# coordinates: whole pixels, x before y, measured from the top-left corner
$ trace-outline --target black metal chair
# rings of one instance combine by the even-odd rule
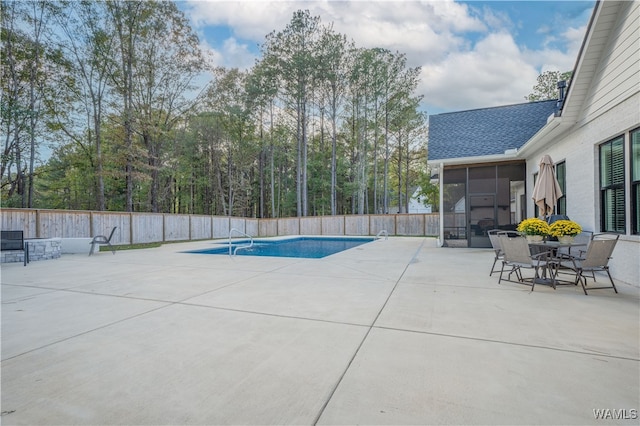
[[[556,215],[549,215],[546,219],[547,223],[550,225],[559,220],[570,220],[568,216],[555,214]]]
[[[111,240],[117,228],[118,227],[113,227],[110,234],[108,238],[106,236],[102,235],[95,236],[90,243],[91,247],[89,254],[90,257],[93,254],[95,247],[101,245],[107,245],[115,256],[115,248],[111,245]]]

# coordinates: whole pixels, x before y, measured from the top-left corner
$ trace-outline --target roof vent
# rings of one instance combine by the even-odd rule
[[[557,82],[557,87],[559,90],[558,99],[556,105],[555,113],[554,115],[558,118],[561,114],[565,98],[565,92],[567,85],[566,81],[565,80],[561,80]]]
[[[507,155],[515,155],[517,153],[518,149],[519,148],[512,148],[504,151],[504,154]]]

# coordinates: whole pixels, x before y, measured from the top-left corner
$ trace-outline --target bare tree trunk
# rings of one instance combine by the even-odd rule
[[[389,201],[388,175],[389,173],[389,159],[390,155],[389,142],[388,130],[389,124],[388,112],[389,111],[385,110],[385,154],[384,165],[383,188],[383,213],[388,215],[389,209],[388,203]]]
[[[297,113],[297,154],[296,177],[297,211],[297,215],[298,217],[302,216],[302,193],[301,189],[302,171],[302,134],[301,111],[302,107],[301,105],[302,101],[298,98]]]
[[[308,168],[307,164],[308,160],[307,122],[306,99],[305,95],[302,105],[302,181],[301,185],[302,195],[302,216],[308,216]]]
[[[410,195],[409,191],[409,184],[410,162],[411,160],[409,148],[409,137],[407,137],[406,140],[407,151],[405,157],[405,178],[404,182],[405,188],[405,213],[409,213],[409,207],[411,193]]]
[[[265,180],[264,172],[266,160],[266,155],[263,126],[263,117],[264,109],[261,105],[260,110],[260,143],[259,166],[259,212],[258,217],[263,218],[265,214],[265,185],[264,178]]]
[[[96,149],[96,163],[97,185],[97,207],[100,212],[106,210],[105,197],[105,192],[103,170],[103,160],[101,142],[101,106],[94,103],[94,111],[97,111],[94,115],[94,125]]]
[[[126,211],[133,212],[133,94],[133,63],[135,58],[134,51],[134,33],[137,26],[138,16],[138,10],[144,4],[137,2],[128,2],[113,1],[106,4],[110,6],[117,32],[120,45],[121,59],[121,64],[123,76],[123,80],[120,85],[123,101],[123,113],[124,145],[126,153],[125,172],[126,196],[125,205]],[[126,9],[125,11],[122,7],[123,2]]]
[[[29,81],[29,108],[30,112],[29,141],[29,159],[27,189],[28,193],[27,200],[27,208],[33,207],[33,180],[36,150],[36,126],[39,118],[40,110],[40,106],[36,107],[36,89],[39,85],[38,80],[38,73],[40,66],[40,50],[44,9],[44,3],[33,2],[34,41],[34,56],[31,61]],[[36,17],[38,4],[40,7],[40,16]]]
[[[402,143],[401,136],[399,133],[398,138],[398,169],[397,173],[398,179],[398,213],[402,213],[403,206],[402,195]]]
[[[374,145],[373,154],[373,167],[374,169],[373,174],[374,178],[373,183],[373,201],[374,205],[373,214],[379,214],[378,187],[378,167],[377,163],[378,147],[378,127],[377,123],[378,117],[378,105],[376,100],[374,117],[375,117]]]
[[[337,214],[337,202],[336,198],[337,184],[337,137],[336,114],[336,100],[335,94],[332,99],[332,113],[331,117],[332,127],[332,140],[331,163],[331,215],[334,216]]]
[[[271,190],[271,217],[278,217],[275,202],[276,199],[275,194],[275,185],[274,162],[274,155],[273,132],[273,121],[274,117],[273,112],[273,101],[271,101],[270,106],[270,156]]]

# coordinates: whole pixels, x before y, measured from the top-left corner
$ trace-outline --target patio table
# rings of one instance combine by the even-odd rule
[[[548,262],[557,264],[555,273],[552,273],[550,278],[547,278],[547,266],[543,267],[543,272],[542,277],[535,280],[536,284],[541,284],[550,285],[555,289],[557,284],[576,284],[572,282],[565,282],[561,283],[557,278],[557,268],[560,263],[560,259],[558,256],[558,249],[563,248],[568,248],[570,250],[575,247],[584,247],[588,244],[580,242],[573,242],[545,241],[535,242],[531,241],[528,243],[532,254],[545,252],[549,253]]]

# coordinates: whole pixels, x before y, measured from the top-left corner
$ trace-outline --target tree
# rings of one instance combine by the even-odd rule
[[[264,58],[272,57],[276,60],[268,60],[267,64],[273,64],[280,79],[281,94],[287,107],[291,107],[295,115],[297,150],[297,169],[296,178],[297,216],[306,216],[308,211],[307,186],[308,125],[311,107],[310,102],[314,83],[317,76],[318,62],[317,52],[319,39],[321,35],[320,18],[311,16],[309,11],[298,10],[294,12],[292,20],[283,31],[268,33],[263,49]]]
[[[60,13],[54,4],[46,1],[12,2],[3,1],[1,6],[2,26],[2,89],[1,93],[2,127],[4,138],[4,147],[0,164],[4,202],[13,198],[11,204],[26,207],[34,207],[34,191],[35,165],[39,155],[39,147],[44,139],[48,137],[48,128],[59,93],[68,74],[68,64],[57,49],[50,42],[52,36],[50,25],[51,18]]]
[[[249,111],[255,111],[254,118],[257,122],[261,150],[259,160],[259,217],[266,217],[266,197],[265,182],[269,181],[269,194],[271,217],[275,217],[277,211],[275,205],[275,157],[274,124],[274,109],[275,99],[278,91],[277,76],[274,72],[275,68],[264,60],[257,63],[251,71],[247,79],[247,98]],[[266,164],[268,159],[269,165],[269,179],[267,179]],[[264,125],[268,125],[267,130]]]
[[[134,168],[133,170],[134,152],[133,146],[134,142],[134,108],[133,103],[134,81],[134,70],[136,58],[135,48],[138,40],[143,34],[145,17],[148,13],[147,3],[122,0],[115,0],[106,2],[109,18],[109,26],[115,30],[114,36],[119,59],[115,62],[119,69],[112,74],[112,83],[116,91],[122,97],[122,108],[121,112],[123,132],[123,147],[126,154],[124,169],[126,185],[126,211],[133,211]]]
[[[407,213],[410,199],[410,182],[415,182],[418,177],[414,167],[415,161],[421,158],[426,158],[426,153],[423,148],[426,144],[426,114],[419,112],[417,109],[420,99],[419,97],[409,97],[403,98],[402,105],[403,111],[399,114],[397,114],[391,124],[391,132],[395,139],[394,159],[396,168],[397,179],[398,213]]]
[[[434,212],[439,211],[439,185],[431,182],[431,178],[430,174],[428,170],[425,172],[421,172],[417,181],[418,186],[419,186],[418,190],[417,195],[422,198],[423,202],[425,206],[432,206]]]
[[[560,81],[566,81],[568,85],[572,75],[572,71],[561,73],[558,71],[545,71],[537,77],[537,84],[533,86],[533,92],[524,97],[530,102],[558,99],[558,90],[557,83]]]
[[[159,2],[150,10],[145,23],[147,27],[136,47],[135,82],[133,101],[136,117],[136,129],[146,150],[148,166],[151,177],[149,199],[149,204],[152,212],[159,212],[165,194],[161,194],[161,171],[165,148],[171,139],[171,132],[176,124],[195,104],[195,100],[184,95],[193,89],[192,81],[204,68],[204,61],[198,45],[198,39],[189,26],[187,21],[174,2]]]
[[[348,85],[348,72],[351,61],[350,53],[354,50],[352,43],[348,43],[344,35],[336,34],[329,28],[325,28],[320,44],[321,49],[319,62],[321,81],[321,89],[326,105],[322,104],[321,108],[328,111],[330,126],[331,149],[330,172],[330,207],[331,215],[337,215],[337,155],[338,123],[342,108],[343,101]]]
[[[218,137],[216,150],[223,155],[217,157],[224,161],[218,165],[217,171],[220,182],[224,182],[226,188],[225,205],[225,214],[231,215],[236,211],[246,212],[253,210],[251,201],[251,177],[256,155],[260,148],[253,143],[254,126],[248,106],[247,95],[247,88],[248,74],[235,69],[227,70],[219,68],[216,72],[216,79],[210,86],[205,98],[207,107],[215,116],[220,130]]]
[[[354,44],[306,11],[297,11],[285,29],[267,34],[262,57],[249,72],[225,69],[215,70],[213,82],[195,98],[191,81],[202,69],[202,59],[195,36],[173,2],[162,0],[140,2],[125,0],[3,2],[3,33],[2,127],[6,147],[2,157],[3,201],[10,192],[23,205],[27,205],[29,177],[55,180],[31,186],[42,192],[39,200],[49,206],[110,210],[201,213],[270,217],[387,211],[389,194],[397,191],[404,206],[409,190],[415,183],[420,128],[418,104],[414,95],[419,70],[407,68],[404,55],[381,49],[357,49]],[[29,163],[46,133],[47,140],[59,142],[48,166],[29,172]],[[43,23],[37,47],[28,31],[37,22]],[[32,58],[49,72],[45,81],[34,71]],[[32,10],[42,11],[37,20]]]
[[[104,159],[102,143],[102,121],[106,106],[109,78],[113,72],[113,43],[105,26],[105,6],[103,2],[81,1],[83,2],[64,2],[65,16],[58,15],[58,21],[63,37],[59,42],[61,49],[73,64],[71,68],[73,85],[68,90],[69,102],[57,110],[57,127],[70,139],[81,147],[94,167],[93,173],[88,174],[94,179],[96,207],[99,211],[106,210],[104,174]]]

